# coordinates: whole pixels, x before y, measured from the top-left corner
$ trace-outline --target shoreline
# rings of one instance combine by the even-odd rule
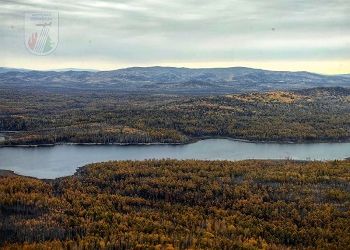
[[[140,143],[117,143],[119,142],[111,143],[100,143],[96,142],[88,143],[63,142],[54,143],[32,144],[20,144],[16,145],[16,144],[12,145],[0,144],[0,148],[19,147],[24,147],[22,148],[31,147],[51,147],[63,145],[92,146],[100,145],[103,146],[141,146],[164,145],[175,146],[186,145],[191,144],[206,140],[216,139],[220,139],[246,143],[267,144],[306,144],[337,143],[350,143],[350,139],[338,140],[314,140],[302,141],[280,140],[253,140],[237,138],[216,136],[203,136],[205,137],[193,138],[186,142],[177,142],[169,143],[171,142],[164,143],[160,142]]]
[[[79,171],[80,170],[88,167],[92,164],[99,164],[109,162],[121,162],[130,161],[128,160],[112,160],[108,161],[104,161],[92,163],[88,163],[81,166],[76,167],[74,173],[67,175],[62,176],[53,178],[43,178],[22,174],[17,172],[13,170],[5,169],[0,168],[0,178],[3,177],[22,177],[40,180],[50,182],[63,178],[71,177],[72,176],[76,175]],[[211,162],[220,161],[239,162],[254,161],[265,162],[272,161],[277,162],[288,161],[300,163],[307,162],[311,162],[308,160],[284,159],[255,159],[233,160],[204,160],[194,159],[195,161],[204,162],[213,161]],[[171,159],[164,158],[160,159],[154,159],[134,160],[130,160],[134,162],[155,161],[170,160],[183,161],[187,161],[190,159],[185,159],[181,160],[177,159]],[[336,161],[341,161],[345,162],[350,161],[350,157],[346,157],[346,158],[338,160]],[[332,162],[335,160],[328,160],[324,161],[320,160],[316,160],[316,162]]]

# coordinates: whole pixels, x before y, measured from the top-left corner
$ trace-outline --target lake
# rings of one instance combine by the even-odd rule
[[[41,178],[53,178],[65,176],[73,174],[77,168],[89,163],[106,161],[111,160],[132,160],[155,159],[167,158],[182,159],[219,160],[269,159],[321,160],[327,160],[342,159],[350,157],[350,143],[321,143],[299,144],[259,143],[244,142],[226,139],[207,139],[190,144],[182,145],[129,145],[125,146],[119,145],[59,145],[48,147],[6,147],[0,148],[0,169],[12,170],[19,174]]]

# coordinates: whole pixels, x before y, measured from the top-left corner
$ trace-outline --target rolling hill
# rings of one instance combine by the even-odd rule
[[[218,94],[233,93],[257,91],[258,92],[274,90],[294,90],[318,87],[350,87],[350,75],[322,75],[313,73],[305,72],[273,71],[240,67],[222,68],[204,68],[198,69],[167,67],[134,67],[129,68],[107,71],[83,71],[79,70],[57,71],[35,71],[11,70],[7,68],[4,70],[0,70],[0,87],[10,87],[56,89],[114,90],[121,92],[133,92],[201,94]]]

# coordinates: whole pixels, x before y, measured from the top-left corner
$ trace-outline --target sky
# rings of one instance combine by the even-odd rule
[[[104,0],[97,1],[87,0],[63,0],[59,1],[39,0],[0,0],[0,67],[9,67],[39,69],[43,70],[48,69],[75,68],[107,70],[133,66],[170,66],[198,68],[203,67],[223,67],[242,66],[275,70],[308,71],[326,74],[350,73],[350,0],[271,0],[267,1],[253,0]],[[56,49],[48,55],[35,55],[24,45],[28,42],[29,24],[25,22],[25,13],[43,12],[59,13],[58,32],[58,41]],[[53,26],[50,32],[58,31]]]

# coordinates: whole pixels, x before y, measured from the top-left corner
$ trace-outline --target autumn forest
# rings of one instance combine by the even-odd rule
[[[249,93],[218,96],[148,95],[98,91],[94,92],[80,91],[39,90],[6,88],[0,91],[0,131],[16,131],[12,133],[6,133],[4,141],[0,143],[7,145],[32,144],[84,143],[185,143],[208,137],[226,137],[257,141],[291,141],[295,142],[310,141],[347,141],[350,137],[350,90],[345,88],[320,88],[286,92],[278,91],[262,93]]]
[[[212,161],[160,159],[140,161],[114,161],[91,164],[79,168],[74,175],[53,179],[40,179],[18,175],[10,171],[0,171],[0,249],[9,249],[227,249],[350,249],[350,160],[320,161],[263,160],[227,161]],[[100,91],[92,92],[85,90],[16,89],[8,87],[0,90],[0,129],[1,133],[0,147],[70,143],[132,144],[147,143],[188,143],[205,138],[226,137],[253,141],[284,142],[344,142],[350,140],[350,91],[345,88],[318,88],[305,90],[240,93],[221,95],[179,95],[159,94],[147,95]]]
[[[89,165],[81,168],[72,176],[51,180],[43,180],[7,174],[0,178],[0,243],[4,249],[182,249],[350,249],[350,161],[314,162],[280,161],[201,161],[151,160],[149,161],[137,161],[109,162]]]

